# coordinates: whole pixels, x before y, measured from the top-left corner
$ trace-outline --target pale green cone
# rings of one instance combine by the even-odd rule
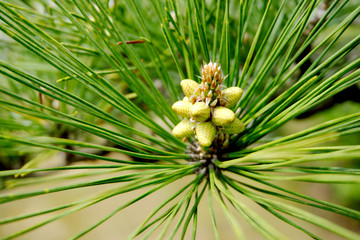
[[[245,126],[243,122],[237,118],[232,122],[232,123],[228,125],[223,127],[221,130],[222,133],[233,134],[237,134],[243,132],[245,128]]]
[[[177,101],[179,102],[175,102],[172,106],[172,108],[179,116],[187,118],[191,118],[191,110],[193,106],[190,102],[186,101]]]
[[[241,88],[237,87],[232,87],[222,90],[222,93],[225,98],[226,98],[227,102],[225,106],[228,108],[231,108],[235,106],[240,99],[242,95],[243,92]]]
[[[180,138],[189,137],[193,135],[194,134],[193,127],[195,127],[195,123],[194,122],[190,122],[189,119],[185,119],[175,126],[175,127],[172,131],[173,135],[176,137]]]
[[[193,80],[189,79],[183,79],[180,84],[185,95],[190,99],[193,94],[197,95],[199,94],[198,91],[197,91],[200,86],[198,83]]]
[[[233,111],[225,107],[217,107],[214,109],[214,113],[212,117],[212,122],[217,126],[223,126],[231,124],[234,121],[236,117]]]
[[[206,103],[202,102],[198,102],[194,104],[191,111],[191,116],[194,120],[202,122],[207,120],[210,116],[210,108]]]
[[[203,122],[196,126],[196,135],[199,143],[204,147],[209,147],[212,143],[215,137],[216,131],[216,129],[214,125],[210,122]]]

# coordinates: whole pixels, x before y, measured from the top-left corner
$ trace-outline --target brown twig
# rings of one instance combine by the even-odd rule
[[[39,102],[42,106],[43,104],[43,96],[41,92],[38,92]],[[43,108],[41,107],[40,106],[40,111],[43,112]]]
[[[131,40],[129,41],[125,41],[126,44],[132,44],[145,43],[145,41],[143,40]],[[121,42],[117,42],[117,45],[120,45],[124,43],[120,41]]]

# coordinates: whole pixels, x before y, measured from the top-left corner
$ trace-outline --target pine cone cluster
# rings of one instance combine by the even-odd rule
[[[241,97],[243,90],[238,87],[232,87],[221,90],[223,86],[221,85],[225,78],[221,73],[221,67],[216,63],[211,62],[204,65],[201,70],[201,78],[202,82],[200,84],[193,80],[187,79],[181,81],[181,86],[185,95],[184,99],[173,104],[172,109],[180,116],[184,118],[173,130],[173,135],[180,138],[186,138],[195,135],[197,140],[202,147],[210,147],[217,136],[224,140],[224,135],[237,134],[243,131],[245,127],[243,123],[239,120],[231,109],[237,104]]]

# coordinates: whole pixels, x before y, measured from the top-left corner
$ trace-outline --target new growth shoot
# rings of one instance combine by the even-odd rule
[[[245,128],[244,124],[237,118],[232,108],[237,104],[241,97],[243,92],[241,88],[237,87],[224,88],[222,84],[226,77],[222,77],[221,68],[217,63],[211,62],[207,64],[204,64],[201,70],[201,82],[200,84],[193,80],[189,79],[185,79],[181,81],[181,86],[185,95],[184,99],[173,104],[172,109],[180,116],[184,118],[173,130],[173,135],[186,141],[190,141],[187,151],[191,158],[191,161],[203,163],[203,170],[206,170],[208,166],[218,159],[219,153],[228,147],[230,136],[242,132]]]

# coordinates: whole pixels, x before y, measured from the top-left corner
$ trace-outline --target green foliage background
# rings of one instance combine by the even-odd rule
[[[219,207],[238,239],[249,237],[238,219],[245,219],[264,239],[292,239],[241,199],[246,198],[303,234],[316,239],[323,239],[302,224],[308,222],[345,239],[360,239],[359,235],[345,224],[337,224],[312,211],[316,208],[351,219],[358,226],[360,215],[358,207],[360,140],[360,109],[355,96],[347,94],[346,103],[321,112],[322,107],[339,101],[339,94],[349,90],[359,91],[360,70],[359,47],[359,7],[357,1],[275,0],[266,1],[190,0],[142,1],[56,0],[18,1],[0,1],[0,110],[0,162],[3,169],[0,174],[3,191],[0,201],[3,207],[22,199],[38,198],[42,195],[94,186],[104,186],[98,192],[51,208],[27,212],[17,215],[1,216],[0,223],[5,227],[36,216],[46,216],[28,227],[0,237],[7,239],[23,236],[32,231],[41,231],[42,226],[116,196],[143,189],[141,193],[128,202],[122,202],[107,215],[95,217],[91,226],[80,226],[74,239],[91,235],[91,231],[124,209],[177,182],[182,186],[163,200],[127,238],[202,239],[197,233],[200,203],[205,201],[213,227],[210,231],[216,240],[222,237],[215,210]],[[236,109],[241,108],[237,116],[247,125],[244,132],[231,138],[229,149],[225,150],[218,161],[203,174],[193,173],[202,163],[189,164],[190,155],[185,153],[188,144],[172,136],[171,130],[180,120],[171,108],[172,103],[183,98],[179,82],[187,78],[197,80],[202,62],[218,61],[227,77],[225,86],[238,86],[244,89],[244,94]],[[330,184],[339,202],[350,204],[346,206],[322,200],[320,196],[304,194],[291,184],[295,181],[306,184]],[[312,111],[320,112],[304,121],[294,119],[305,115]],[[60,166],[51,165],[54,158],[62,158],[66,161]],[[84,161],[90,159],[105,160],[97,164]],[[38,184],[49,184],[48,188],[36,188]],[[121,159],[108,153],[121,153]],[[88,176],[99,176],[95,181]]]

